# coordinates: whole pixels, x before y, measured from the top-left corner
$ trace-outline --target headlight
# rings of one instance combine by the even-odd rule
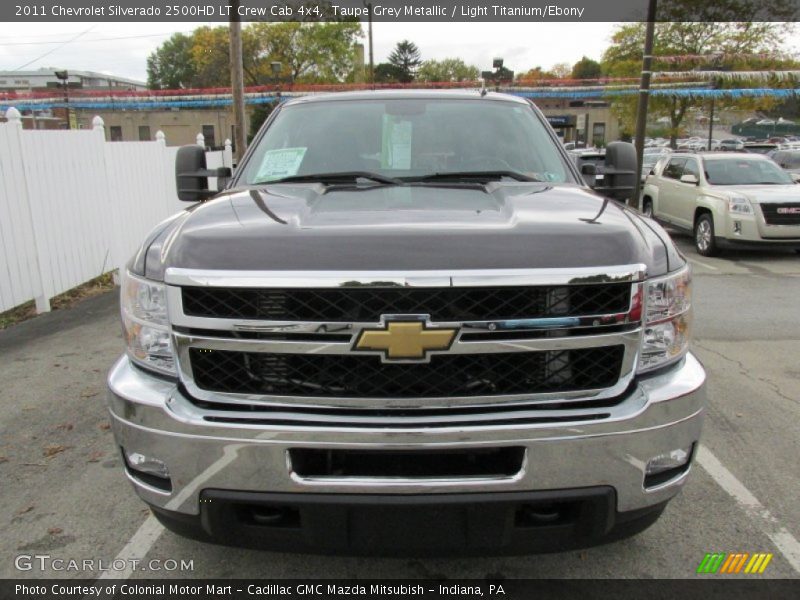
[[[728,196],[728,208],[729,212],[739,214],[753,214],[752,206],[746,197],[739,195],[732,195],[734,194]]]
[[[646,284],[645,313],[644,331],[638,368],[639,373],[661,367],[677,360],[685,354],[688,349],[691,326],[691,271],[688,264],[677,273],[664,277],[649,280]]]
[[[175,364],[171,344],[168,323],[166,297],[166,288],[164,284],[136,277],[127,272],[123,275],[121,289],[121,311],[124,333],[129,357],[137,363],[147,368],[166,374],[176,375]]]

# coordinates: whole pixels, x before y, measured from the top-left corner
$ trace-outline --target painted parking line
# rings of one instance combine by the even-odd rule
[[[124,561],[126,568],[118,570],[109,568],[100,575],[98,579],[128,579],[134,571],[133,566],[143,560],[155,544],[165,529],[152,514],[145,521],[116,557],[112,565],[121,565]],[[248,444],[233,443],[226,446],[221,457],[210,465],[187,485],[164,506],[168,510],[177,510],[185,500],[203,486],[211,477],[230,464],[237,458],[239,450]],[[264,433],[256,437],[270,437],[270,433]]]
[[[143,523],[117,556],[112,564],[120,564],[124,561],[126,567],[120,570],[106,569],[98,579],[127,579],[132,575],[135,562],[141,561],[147,554],[163,532],[164,528],[152,514]]]
[[[719,271],[719,268],[698,259],[692,256],[687,259],[694,265],[701,266],[707,269],[715,271]]]
[[[784,527],[780,526],[777,520],[751,492],[728,470],[711,451],[701,444],[698,452],[697,459],[698,464],[710,475],[715,482],[735,500],[745,512],[769,538],[795,571],[800,573],[800,542]]]

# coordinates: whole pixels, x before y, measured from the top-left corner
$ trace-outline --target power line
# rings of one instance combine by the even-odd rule
[[[34,59],[14,69],[14,71],[18,71],[49,55],[63,47],[68,44],[76,40],[93,29],[95,25],[89,26],[89,28],[70,39],[64,42],[60,45],[46,52]]]
[[[176,33],[180,33],[184,34],[193,33],[190,31],[184,31],[182,32],[167,32],[155,34],[148,34],[99,38],[85,40],[81,43],[122,40],[129,39],[133,39],[166,36],[170,36]],[[61,44],[69,43],[78,38],[73,38],[73,40],[44,41],[32,42],[13,42],[0,44],[0,47],[11,46],[36,45]],[[84,32],[76,37],[83,35]]]

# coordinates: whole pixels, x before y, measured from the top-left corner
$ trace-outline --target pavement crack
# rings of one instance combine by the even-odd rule
[[[762,376],[754,375],[750,368],[746,366],[743,362],[737,359],[730,357],[719,351],[708,347],[695,340],[694,345],[729,362],[738,366],[741,373],[752,380],[761,382],[768,386],[777,396],[792,403],[797,403],[797,399],[789,396],[783,392],[777,384],[770,379]]]

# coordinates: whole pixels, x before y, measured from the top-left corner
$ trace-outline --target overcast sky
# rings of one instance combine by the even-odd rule
[[[419,45],[424,60],[458,56],[482,70],[491,69],[492,57],[504,57],[506,67],[519,73],[535,66],[546,68],[560,62],[574,63],[584,55],[599,60],[614,28],[614,23],[375,23],[373,29],[376,63],[383,62],[398,41],[407,38]],[[25,70],[49,67],[98,71],[141,80],[146,80],[146,56],[177,30],[187,33],[200,24],[189,23],[23,23],[5,27],[0,42],[0,70],[14,70],[35,59]],[[62,42],[78,37],[69,43]]]

